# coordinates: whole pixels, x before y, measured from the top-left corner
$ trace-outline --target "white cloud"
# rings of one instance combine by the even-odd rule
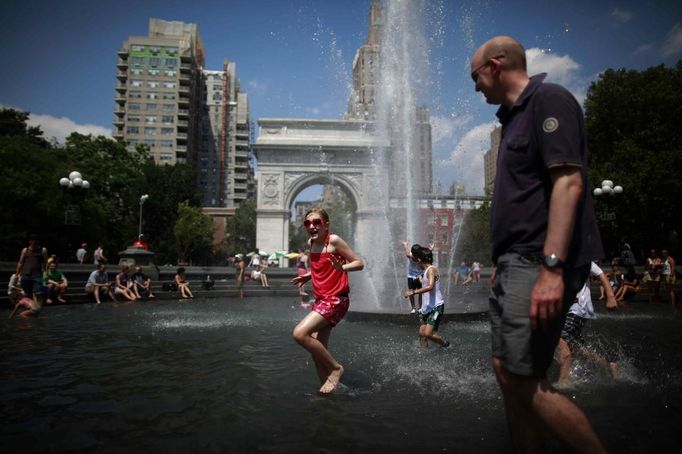
[[[39,126],[43,132],[43,136],[48,140],[54,138],[60,143],[64,143],[66,138],[73,132],[77,132],[84,135],[103,136],[110,138],[112,133],[111,129],[96,125],[90,124],[78,124],[72,120],[66,117],[55,117],[50,115],[30,114],[27,124],[30,126]]]
[[[576,98],[581,105],[585,99],[588,85],[588,81],[580,77],[579,72],[582,66],[568,55],[560,56],[538,48],[531,48],[526,51],[526,55],[529,75],[535,74],[543,72],[547,73],[547,77],[546,81],[559,84],[567,88]]]
[[[611,16],[615,17],[619,22],[625,23],[629,21],[633,18],[633,13],[629,11],[618,9],[620,8],[616,8],[612,11]]]
[[[682,53],[682,23],[679,22],[674,25],[672,29],[667,33],[665,41],[662,47],[662,53],[664,57],[668,57]]]
[[[653,44],[649,43],[645,43],[637,47],[633,53],[633,55],[637,55],[648,52],[649,51],[653,48]]]
[[[484,178],[484,162],[483,158],[484,154],[490,147],[490,135],[492,131],[498,124],[496,121],[477,125],[464,134],[452,151],[449,158],[440,163],[444,166],[454,167],[456,176],[455,182],[465,185],[467,194],[483,194]]]
[[[467,114],[460,116],[455,116],[454,114],[449,116],[431,116],[430,121],[432,129],[432,142],[435,144],[453,137],[457,131],[467,126],[472,121],[473,117],[471,114]]]
[[[321,111],[319,107],[310,107],[306,108],[306,110],[307,113],[315,115],[319,115]]]

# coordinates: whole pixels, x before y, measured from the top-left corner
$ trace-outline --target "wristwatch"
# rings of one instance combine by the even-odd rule
[[[551,255],[547,255],[543,256],[542,260],[542,264],[549,269],[563,269],[565,265],[565,262],[559,259],[553,252]]]

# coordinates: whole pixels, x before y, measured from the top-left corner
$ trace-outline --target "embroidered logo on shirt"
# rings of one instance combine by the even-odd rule
[[[558,129],[559,123],[557,119],[553,117],[549,117],[544,120],[542,127],[544,132],[548,133],[552,133]]]

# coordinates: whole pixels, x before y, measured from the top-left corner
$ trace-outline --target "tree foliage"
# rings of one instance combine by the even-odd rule
[[[666,247],[677,250],[677,234],[680,230],[680,217],[677,212],[682,193],[682,181],[679,177],[679,170],[682,166],[682,131],[679,124],[682,114],[682,60],[674,67],[656,66],[643,71],[608,69],[590,87],[585,104],[590,162],[590,178],[593,187],[606,178],[624,187],[623,195],[595,200],[597,215],[603,220],[600,225],[608,253],[613,254],[620,239],[629,240],[638,253],[650,247]],[[608,211],[616,214],[615,223],[605,215]]]
[[[87,242],[91,252],[97,242],[103,243],[107,256],[114,260],[116,253],[130,245],[137,235],[140,195],[149,193],[150,197],[144,206],[143,230],[157,257],[157,262],[175,261],[177,253],[173,229],[178,216],[177,205],[186,199],[192,207],[199,204],[195,181],[195,172],[190,165],[157,166],[143,147],[134,152],[128,151],[123,144],[107,138],[71,134],[64,145],[51,144],[44,140],[40,127],[27,127],[28,114],[10,109],[0,109],[0,185],[3,195],[3,208],[0,212],[0,260],[16,260],[30,233],[38,234],[50,253],[56,253],[62,261],[72,257],[80,243]],[[77,169],[91,185],[89,190],[62,190],[57,181]],[[77,205],[80,209],[81,225],[64,225],[64,213],[67,205]]]
[[[212,218],[202,212],[200,208],[190,206],[188,202],[184,201],[178,205],[178,217],[174,229],[174,234],[176,241],[179,263],[191,264],[197,256],[206,255],[210,252],[212,244],[214,231],[214,226]]]
[[[488,201],[479,208],[471,211],[469,215],[464,219],[454,258],[456,265],[461,261],[466,261],[470,264],[474,260],[484,264],[492,261],[490,226],[490,202]]]
[[[255,200],[244,200],[235,211],[234,216],[227,219],[226,223],[225,232],[224,249],[230,256],[239,253],[247,253],[255,250],[256,244],[256,204]]]

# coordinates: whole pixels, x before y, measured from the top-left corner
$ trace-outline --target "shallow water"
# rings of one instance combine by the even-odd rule
[[[291,328],[307,313],[289,298],[230,300],[169,301],[132,304],[77,305],[47,308],[38,320],[5,320],[0,328],[4,344],[0,373],[2,451],[103,451],[238,452],[508,452],[509,444],[501,399],[489,367],[489,329],[486,321],[451,321],[442,325],[440,332],[452,342],[450,349],[419,349],[414,326],[376,321],[344,321],[334,331],[329,349],[346,367],[341,393],[330,397],[319,396],[316,376],[306,353],[291,340]],[[578,360],[573,388],[563,391],[582,405],[610,452],[670,451],[677,448],[676,438],[682,407],[682,320],[661,307],[628,309],[626,313],[601,317],[586,330],[590,343],[615,354],[621,362],[622,379],[614,382],[606,373]],[[549,451],[561,451],[551,441]]]

